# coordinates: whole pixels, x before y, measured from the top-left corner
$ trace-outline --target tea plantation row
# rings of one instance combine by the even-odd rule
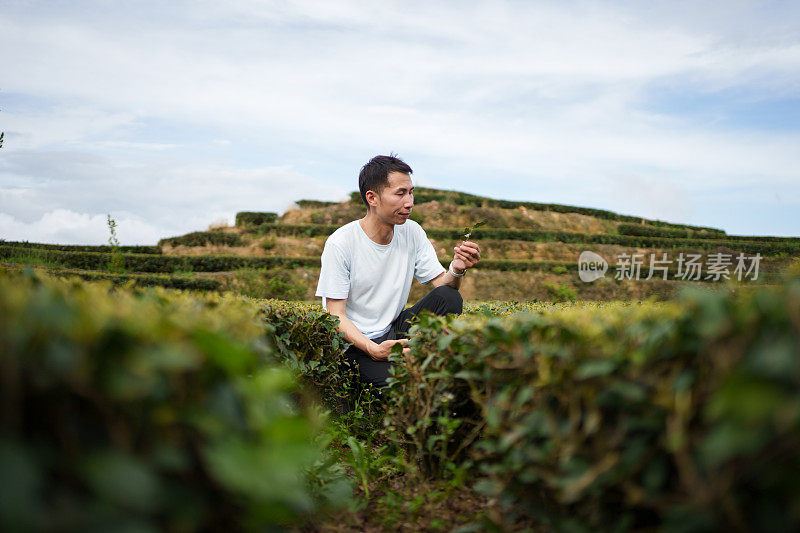
[[[138,254],[120,254],[121,265],[126,271],[145,273],[206,272],[225,272],[248,268],[261,269],[284,268],[318,268],[321,260],[316,257],[290,257],[282,256],[248,257],[232,255],[211,255],[193,256]],[[0,246],[0,259],[18,259],[23,256],[33,263],[44,261],[58,267],[88,271],[108,271],[113,254],[94,252],[66,252],[58,250],[41,250]],[[563,274],[576,272],[576,264],[572,262],[550,261],[482,260],[475,268],[485,270],[516,272],[533,271],[558,273]],[[131,279],[141,286],[160,286],[204,290],[220,290],[221,284],[213,280],[189,280],[178,278],[151,278],[118,274],[103,274],[108,279],[113,279],[118,282]],[[686,281],[724,281],[723,277],[710,277],[709,273],[696,272],[690,276],[684,271],[680,276],[676,267],[670,266],[666,271],[666,279]],[[757,277],[762,280],[775,278],[777,274],[769,270],[770,266],[760,266]],[[726,272],[732,280],[738,277],[732,270],[737,266],[735,261]],[[641,266],[641,277],[646,278],[649,272],[646,264]],[[447,268],[451,258],[440,258],[443,267]],[[660,270],[654,272],[653,277],[663,278],[665,274]],[[751,260],[746,260],[744,266],[745,270],[752,267]],[[609,278],[615,276],[613,264]],[[92,275],[83,273],[83,277],[88,279]],[[750,276],[756,275],[754,269]]]
[[[668,531],[797,531],[800,524],[800,283],[790,281],[778,288],[734,292],[687,291],[675,302],[664,304],[609,304],[491,318],[479,313],[457,319],[425,316],[411,329],[411,357],[395,356],[396,367],[382,430],[408,460],[433,479],[468,472],[478,489],[506,506],[504,528],[521,516],[560,531],[625,531],[656,528]],[[283,352],[308,381],[318,385],[328,400],[345,401],[351,379],[340,371],[341,341],[332,336],[336,322],[316,308],[271,301],[265,308],[265,319],[278,330]]]
[[[535,242],[557,242],[583,244],[608,244],[635,247],[669,249],[713,250],[724,248],[748,254],[759,253],[763,256],[776,255],[800,255],[800,241],[792,238],[775,238],[787,240],[770,240],[766,242],[758,242],[758,237],[751,238],[756,242],[751,242],[747,236],[739,240],[691,238],[677,238],[629,235],[591,234],[537,230],[518,230],[499,228],[481,228],[474,231],[473,238],[478,241],[482,239],[513,240]],[[328,236],[336,230],[337,226],[305,224],[298,225],[284,224],[265,224],[254,228],[259,232],[266,234],[303,236]],[[461,230],[457,228],[426,228],[428,238],[462,240]]]
[[[415,203],[419,204],[434,201],[459,205],[466,205],[478,207],[495,207],[507,209],[515,209],[522,207],[538,211],[550,211],[560,213],[576,213],[603,219],[633,223],[640,223],[645,222],[654,226],[670,228],[688,229],[713,233],[725,234],[723,230],[713,228],[672,223],[654,220],[649,220],[633,216],[620,214],[602,209],[588,208],[558,204],[519,201],[499,200],[482,197],[454,191],[446,191],[417,187],[415,191]],[[351,194],[351,201],[360,202],[359,193],[355,192]]]
[[[0,379],[3,402],[0,418],[0,529],[7,531],[142,531],[261,530],[271,526],[292,524],[329,507],[343,505],[351,496],[350,483],[332,467],[317,439],[324,420],[269,343],[270,328],[260,321],[254,304],[232,297],[190,295],[162,290],[133,291],[113,288],[110,284],[58,281],[27,274],[0,275]]]
[[[469,314],[459,318],[424,317],[411,329],[410,357],[392,356],[397,365],[376,426],[405,462],[428,478],[464,477],[506,509],[496,527],[523,516],[550,529],[575,531],[661,529],[672,531],[750,530],[795,531],[800,525],[800,282],[788,280],[779,287],[684,292],[677,301],[664,304],[593,304],[578,307],[498,303],[467,307]],[[363,392],[341,360],[345,345],[334,318],[315,305],[270,301],[263,304],[219,295],[194,296],[161,290],[126,291],[110,286],[13,274],[0,277],[0,379],[4,385],[0,432],[0,467],[7,474],[0,488],[0,525],[5,529],[105,529],[176,530],[252,528],[295,523],[347,500],[350,489],[315,439],[323,424],[303,384],[313,387],[329,407],[352,405]]]

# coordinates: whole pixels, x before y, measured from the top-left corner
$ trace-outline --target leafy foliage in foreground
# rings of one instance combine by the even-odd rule
[[[444,475],[460,466],[468,468],[480,478],[477,487],[508,505],[510,509],[559,530],[627,530],[657,526],[673,531],[734,530],[794,531],[800,527],[800,303],[800,284],[792,283],[777,290],[759,289],[736,295],[725,292],[687,292],[677,303],[578,309],[542,314],[520,314],[500,319],[423,317],[412,330],[411,357],[399,359],[387,416],[391,436],[432,475]]]
[[[494,526],[512,528],[513,521],[525,518],[557,531],[632,530],[657,527],[668,531],[745,530],[794,531],[800,523],[800,283],[789,281],[777,288],[762,287],[736,291],[687,291],[674,303],[562,305],[485,303],[468,306],[468,314],[457,319],[423,316],[411,330],[411,357],[396,356],[395,376],[385,401],[384,437],[395,444],[401,463],[431,478],[472,478],[476,488],[508,509]],[[336,358],[341,347],[333,347],[334,325],[318,308],[281,303],[281,322],[270,318],[280,338],[283,332],[306,352],[297,368],[330,394],[347,392]],[[374,432],[382,426],[372,421]]]
[[[345,411],[357,404],[372,402],[374,396],[369,387],[359,383],[357,370],[347,363],[343,355],[349,344],[338,330],[338,318],[326,312],[317,304],[287,302],[280,300],[267,300],[262,306],[262,316],[268,329],[268,337],[278,356],[288,367],[298,372],[304,381],[314,387],[327,407],[336,411]]]
[[[155,290],[142,291],[116,290],[107,283],[66,282],[27,275],[0,276],[0,378],[4,402],[0,420],[0,468],[5,473],[0,488],[0,525],[5,530],[165,530],[176,531],[250,529],[295,522],[326,503],[349,493],[349,487],[333,478],[315,440],[322,420],[297,402],[301,395],[290,371],[275,365],[254,305],[240,300],[212,295],[206,297]],[[308,474],[328,482],[317,492],[306,481]]]

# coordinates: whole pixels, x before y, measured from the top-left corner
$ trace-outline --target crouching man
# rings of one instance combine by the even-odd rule
[[[316,295],[326,310],[339,318],[339,329],[351,344],[344,356],[357,365],[361,380],[377,387],[385,387],[390,373],[389,353],[395,343],[407,344],[406,336],[411,318],[425,309],[439,315],[450,313],[461,314],[463,302],[458,290],[467,269],[476,265],[480,258],[480,247],[475,243],[467,241],[454,248],[454,258],[446,272],[440,263],[433,247],[420,225],[409,219],[413,205],[412,169],[400,159],[391,155],[374,157],[362,169],[359,176],[359,191],[367,209],[366,215],[337,229],[326,241],[321,260],[321,270]],[[431,283],[434,289],[409,309],[405,309],[413,277],[421,283]],[[408,354],[409,348],[404,347],[403,352]]]

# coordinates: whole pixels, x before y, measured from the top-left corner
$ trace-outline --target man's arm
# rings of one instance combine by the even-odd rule
[[[346,340],[354,345],[375,360],[387,360],[393,345],[399,343],[404,344],[403,353],[406,354],[410,352],[410,348],[405,347],[408,341],[407,339],[387,340],[379,344],[376,343],[364,335],[353,323],[346,315],[346,299],[336,299],[326,298],[326,308],[329,313],[339,318],[339,331],[342,332]]]
[[[454,248],[454,258],[450,265],[449,269],[429,282],[435,287],[446,285],[454,288],[459,289],[463,278],[451,275],[451,269],[457,274],[463,274],[467,269],[476,265],[480,259],[480,247],[474,242],[467,241]]]

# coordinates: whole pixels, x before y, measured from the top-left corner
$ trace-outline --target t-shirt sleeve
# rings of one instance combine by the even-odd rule
[[[326,242],[321,258],[321,267],[319,280],[316,292],[317,297],[340,299],[347,299],[350,289],[350,265],[344,250],[338,245],[329,241]]]
[[[419,227],[417,238],[416,254],[416,258],[414,270],[414,277],[421,283],[427,283],[441,274],[445,272],[445,269],[441,264],[438,259],[434,248],[423,229]]]

